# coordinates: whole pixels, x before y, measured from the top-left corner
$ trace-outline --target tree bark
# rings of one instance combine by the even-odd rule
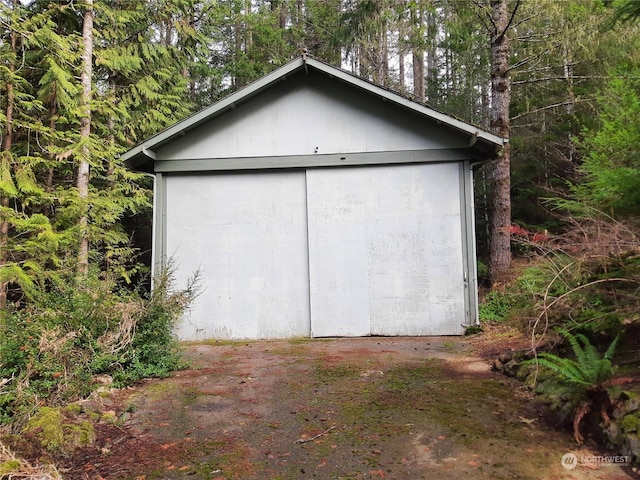
[[[379,61],[380,62],[379,69],[379,75],[381,78],[381,85],[388,86],[389,82],[389,50],[387,34],[387,22],[383,21],[381,28],[380,36]]]
[[[91,131],[91,98],[93,43],[93,0],[85,0],[86,4],[84,13],[82,33],[82,46],[83,44],[81,79],[82,92],[81,97],[82,116],[80,120],[80,141],[83,142],[78,165],[76,183],[82,209],[78,224],[80,233],[77,271],[80,277],[87,277],[89,260],[88,206],[90,171],[90,150],[88,144]]]
[[[6,97],[7,104],[5,113],[6,115],[6,127],[3,133],[2,152],[8,152],[12,149],[13,135],[13,116],[15,96],[12,79],[10,79],[5,86],[7,98]],[[0,268],[8,261],[7,251],[9,232],[9,221],[3,218],[0,221]],[[12,23],[10,34],[10,38],[11,58],[8,66],[11,77],[15,70],[15,58],[14,56],[17,51],[17,36]],[[8,287],[8,282],[0,282],[0,309],[4,309],[7,305]],[[2,196],[0,199],[0,205],[4,208],[9,208],[10,202],[8,197]],[[12,6],[14,10],[17,8],[17,0],[13,0]]]
[[[424,57],[424,50],[420,47],[414,46],[412,50],[413,78],[413,94],[416,101],[422,103],[425,99]],[[412,36],[413,38],[420,37],[422,33],[423,22],[421,10],[417,7],[411,12],[412,28],[413,29]]]
[[[493,28],[491,35],[491,116],[490,121],[491,129],[498,135],[508,140],[510,136],[510,119],[509,121],[511,93],[509,61],[510,48],[508,34],[509,27],[520,2],[516,3],[513,11],[509,13],[507,0],[491,0],[491,21]],[[492,176],[492,195],[490,249],[490,273],[492,282],[500,282],[509,268],[511,261],[510,234],[511,220],[510,175],[510,163],[511,155],[510,144],[506,143],[499,155],[494,161]]]
[[[404,56],[405,54],[403,50],[400,50],[398,62],[399,68],[399,73],[400,91],[404,93],[406,91],[405,80],[405,60]]]
[[[437,89],[438,62],[437,43],[436,37],[437,35],[437,29],[436,18],[434,12],[429,12],[426,14],[427,18],[427,27],[428,49],[426,57],[427,68],[426,75],[426,83],[425,87],[429,94],[425,96],[426,100],[435,104],[436,100],[434,96]]]

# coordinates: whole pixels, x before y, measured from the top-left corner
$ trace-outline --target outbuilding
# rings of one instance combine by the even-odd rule
[[[178,288],[199,271],[199,294],[179,323],[176,332],[182,340],[290,338],[294,337],[458,335],[477,321],[477,294],[472,166],[495,156],[503,139],[317,60],[303,57],[291,62],[224,99],[157,134],[122,156],[130,168],[155,174],[154,225],[154,263],[160,267],[172,261]]]

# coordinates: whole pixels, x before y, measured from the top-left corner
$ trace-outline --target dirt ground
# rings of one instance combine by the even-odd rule
[[[568,431],[552,429],[543,410],[520,385],[488,369],[491,347],[467,338],[374,338],[271,341],[224,344],[186,344],[184,354],[192,367],[166,379],[150,381],[136,388],[117,391],[102,399],[117,414],[118,422],[98,424],[97,446],[83,449],[62,466],[66,479],[146,480],[157,479],[407,479],[634,479],[634,471],[594,460],[593,456],[604,454],[588,446],[577,447]],[[569,452],[577,456],[575,469],[564,469],[560,459]]]

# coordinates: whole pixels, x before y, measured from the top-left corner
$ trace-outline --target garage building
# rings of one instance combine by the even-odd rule
[[[472,173],[473,165],[494,157],[503,142],[501,138],[429,108],[337,68],[310,58],[300,58],[152,137],[122,156],[129,168],[155,174],[154,225],[154,261],[156,268],[174,262],[176,286],[183,286],[197,270],[200,276],[200,293],[176,327],[182,340],[291,338],[295,337],[456,335],[478,320]]]

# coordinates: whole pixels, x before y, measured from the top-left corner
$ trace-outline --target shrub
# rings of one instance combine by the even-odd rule
[[[6,313],[0,323],[0,377],[5,383],[0,391],[0,422],[5,423],[28,417],[38,405],[60,405],[87,395],[95,386],[92,378],[98,374],[110,374],[120,387],[145,377],[164,376],[181,365],[177,342],[172,333],[174,323],[193,297],[195,281],[184,290],[172,290],[171,273],[168,269],[156,279],[154,291],[149,295],[117,289],[114,283],[92,276],[79,288],[72,282],[62,282],[41,292],[26,306]]]
[[[511,310],[513,303],[511,296],[509,294],[496,290],[488,292],[483,302],[479,306],[479,316],[481,321],[498,322],[506,320]]]
[[[482,261],[478,260],[477,263],[477,274],[478,284],[482,284],[486,282],[489,282],[490,278],[490,274],[488,265]]]
[[[522,299],[515,299],[519,303],[529,302],[528,314],[532,319],[530,325],[536,335],[542,335],[550,328],[557,327],[594,332],[607,332],[615,334],[621,327],[640,322],[640,257],[637,247],[639,243],[638,226],[630,222],[623,224],[607,217],[574,220],[570,229],[562,235],[555,237],[541,249],[533,262],[534,266],[525,270],[518,282]]]

